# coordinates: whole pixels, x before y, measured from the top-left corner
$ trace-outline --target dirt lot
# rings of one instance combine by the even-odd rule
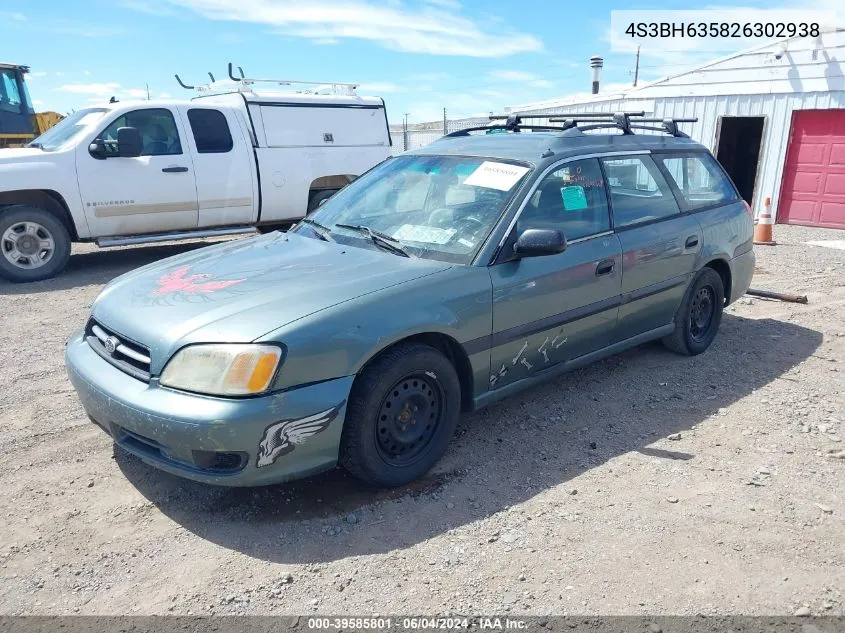
[[[692,359],[676,356],[657,344],[642,346],[463,418],[446,458],[422,483],[390,493],[369,489],[338,471],[300,483],[252,490],[213,488],[167,476],[114,449],[108,437],[87,420],[66,377],[62,357],[63,342],[84,322],[91,302],[107,280],[138,265],[197,246],[185,244],[107,251],[81,247],[59,279],[23,286],[0,284],[0,448],[5,456],[0,475],[0,614],[412,613],[627,614],[845,614],[845,442],[845,251],[804,245],[807,240],[843,240],[845,233],[777,226],[778,247],[759,248],[756,287],[808,294],[809,306],[745,299],[728,309],[715,344],[706,354]]]

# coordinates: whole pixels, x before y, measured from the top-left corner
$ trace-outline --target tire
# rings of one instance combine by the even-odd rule
[[[378,487],[394,487],[403,485],[422,476],[442,457],[453,434],[460,414],[461,388],[455,368],[445,356],[430,346],[415,343],[397,346],[380,356],[358,376],[352,390],[340,445],[340,464],[358,478]],[[387,417],[390,411],[398,411],[395,416]]]
[[[255,227],[258,232],[262,234],[270,233],[279,230],[277,231],[285,232],[290,229],[293,223],[287,222],[289,223],[284,223],[261,225]]]
[[[310,195],[307,210],[307,214],[318,208],[323,201],[328,199],[335,194],[338,190],[318,190],[320,191],[315,191]]]
[[[676,353],[692,356],[702,353],[709,347],[716,335],[721,321],[724,305],[724,286],[720,275],[713,268],[705,267],[696,274],[687,291],[675,317],[675,331],[663,339],[664,345]]]
[[[7,207],[0,215],[0,276],[17,283],[37,281],[52,277],[64,269],[70,256],[71,242],[69,233],[62,221],[41,208],[22,205]]]

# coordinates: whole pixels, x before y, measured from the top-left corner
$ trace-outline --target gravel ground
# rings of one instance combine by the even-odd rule
[[[63,343],[85,320],[89,305],[107,280],[136,266],[203,243],[98,251],[90,247],[77,248],[68,271],[58,279],[27,285],[0,284],[0,448],[5,457],[0,476],[0,614],[304,614],[500,613],[527,614],[845,614],[845,549],[842,536],[845,513],[845,367],[845,251],[804,245],[805,241],[843,239],[845,232],[776,226],[777,247],[760,247],[754,287],[808,294],[808,306],[745,298],[727,310],[719,336],[708,352],[695,358],[679,357],[652,343],[555,380],[464,418],[445,458],[421,483],[390,492],[369,489],[339,471],[294,484],[249,490],[207,487],[163,474],[114,448],[108,437],[87,420],[64,373]]]

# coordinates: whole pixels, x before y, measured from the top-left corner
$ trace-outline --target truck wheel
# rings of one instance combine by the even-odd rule
[[[374,486],[391,487],[403,485],[422,476],[442,457],[453,434],[460,414],[460,383],[453,365],[438,350],[423,344],[405,344],[386,352],[360,374],[352,388],[341,440],[340,462],[352,474]]]
[[[265,234],[270,233],[276,231],[285,232],[290,229],[293,224],[289,222],[286,223],[270,224],[255,226],[256,230],[261,234]]]
[[[314,192],[310,195],[307,210],[308,214],[309,213],[318,208],[322,202],[328,199],[335,194],[338,190],[320,190]]]
[[[705,267],[696,274],[686,293],[675,318],[675,332],[663,339],[663,344],[676,353],[690,356],[702,353],[709,347],[716,335],[720,324],[724,305],[724,286],[720,275],[713,268]]]
[[[46,279],[55,275],[65,267],[70,256],[71,244],[70,236],[65,226],[58,218],[40,208],[20,205],[7,208],[0,216],[0,275],[13,282],[28,282]]]

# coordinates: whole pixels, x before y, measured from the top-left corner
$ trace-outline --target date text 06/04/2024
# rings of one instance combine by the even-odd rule
[[[465,630],[471,627],[483,630],[520,630],[527,629],[528,623],[523,620],[511,618],[489,617],[474,618],[458,617],[407,617],[401,618],[375,617],[312,617],[307,620],[307,627],[311,630],[460,630]]]

